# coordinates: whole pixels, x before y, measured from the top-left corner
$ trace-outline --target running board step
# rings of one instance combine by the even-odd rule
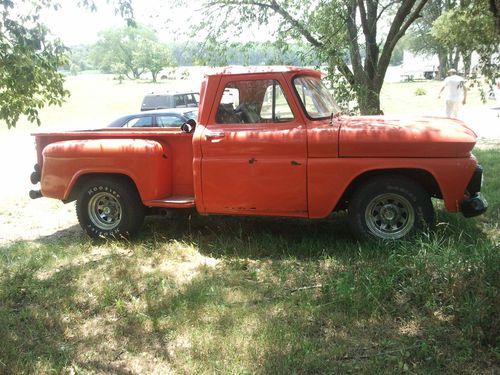
[[[195,202],[194,197],[178,196],[173,196],[175,197],[170,197],[163,199],[150,201],[146,202],[146,206],[154,207],[175,208],[190,208],[195,207]]]

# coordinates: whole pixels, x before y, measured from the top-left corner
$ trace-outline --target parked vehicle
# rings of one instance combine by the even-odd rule
[[[41,182],[41,189],[29,192],[32,198],[47,197],[69,202],[75,200],[78,219],[83,229],[92,237],[129,235],[138,231],[145,215],[154,211],[194,208],[201,214],[251,215],[301,217],[311,219],[324,218],[334,211],[347,210],[349,224],[354,234],[363,239],[389,240],[405,238],[432,225],[434,218],[432,198],[443,199],[445,209],[471,217],[485,212],[487,204],[480,194],[483,171],[471,153],[477,137],[462,121],[439,117],[391,118],[382,116],[350,117],[340,115],[330,94],[321,81],[321,72],[293,67],[251,67],[246,68],[227,68],[207,76],[202,83],[198,125],[191,119],[179,128],[151,129],[134,128],[124,129],[108,128],[94,131],[35,133],[38,162],[31,177],[33,183]]]
[[[151,93],[144,96],[141,106],[141,111],[146,111],[158,109],[179,108],[194,107],[198,107],[199,99],[199,94],[194,92],[168,92],[166,93]]]
[[[149,127],[179,127],[190,119],[196,120],[198,115],[198,110],[193,108],[173,108],[165,110],[155,110],[149,111],[126,115],[119,118],[110,123],[107,127],[122,127],[126,128]]]

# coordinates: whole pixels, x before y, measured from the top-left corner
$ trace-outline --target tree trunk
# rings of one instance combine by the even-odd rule
[[[383,114],[380,108],[380,90],[369,87],[369,85],[363,85],[357,90],[358,102],[359,107],[361,115],[378,115]]]
[[[465,76],[469,76],[471,73],[471,69],[472,53],[463,53],[462,56],[464,67],[464,74]]]
[[[413,22],[418,18],[423,7],[429,0],[406,0],[402,1],[394,16],[381,50],[377,41],[377,23],[379,19],[379,2],[375,0],[351,0],[346,2],[348,43],[349,47],[352,67],[352,75],[354,79],[354,88],[358,96],[358,104],[362,115],[376,115],[381,114],[380,105],[380,93],[394,48]],[[361,59],[360,47],[358,43],[358,34],[360,28],[363,33],[365,42],[365,57],[363,66]],[[356,24],[359,17],[361,28]]]
[[[500,34],[500,0],[489,0],[490,10],[493,14],[495,22],[496,29],[499,34]]]
[[[359,104],[359,110],[360,114],[364,116],[373,115],[381,115],[384,113],[380,109],[380,94],[373,91],[367,91],[362,94],[359,94],[358,98]]]
[[[457,70],[458,72],[458,67],[460,59],[460,54],[458,50],[456,50],[453,59],[453,68]]]
[[[139,78],[140,77],[140,73],[139,73],[137,68],[132,68],[132,75],[133,73],[134,80]]]
[[[448,57],[446,53],[438,53],[439,67],[439,79],[443,79],[447,76],[448,66]]]

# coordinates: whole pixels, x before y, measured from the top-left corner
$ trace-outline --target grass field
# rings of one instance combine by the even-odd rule
[[[439,210],[436,231],[409,242],[380,245],[360,244],[352,240],[343,215],[319,222],[292,220],[182,216],[172,219],[149,218],[139,238],[129,242],[92,242],[75,230],[29,241],[20,240],[0,248],[0,373],[139,374],[151,373],[312,374],[352,373],[361,374],[492,374],[498,371],[499,264],[500,180],[488,178],[484,190],[490,201],[489,213],[479,218],[468,220]],[[492,176],[500,174],[500,151],[479,151],[478,156]]]
[[[105,126],[114,119],[122,115],[139,111],[143,96],[148,92],[167,90],[188,90],[199,91],[202,74],[198,73],[192,80],[165,80],[155,84],[148,81],[132,81],[126,80],[121,84],[110,75],[88,74],[67,77],[66,87],[72,94],[61,107],[48,107],[41,110],[42,130],[57,128],[73,129],[78,128]],[[381,106],[385,114],[406,115],[410,114],[425,115],[442,115],[444,110],[444,101],[437,98],[441,83],[437,81],[418,81],[414,82],[386,83],[381,94]],[[467,108],[482,108],[485,104],[481,102],[478,89],[470,89]],[[36,126],[22,118],[14,132],[22,132],[38,130]],[[0,122],[0,134],[7,131],[5,125]],[[415,95],[418,90],[424,95]]]
[[[128,241],[90,241],[72,221],[64,221],[45,236],[31,236],[30,212],[40,221],[52,221],[61,213],[74,217],[73,206],[62,206],[48,200],[26,201],[18,197],[25,190],[4,192],[0,206],[0,223],[10,229],[13,240],[16,226],[27,232],[18,239],[0,243],[0,374],[19,374],[345,374],[494,374],[499,372],[500,190],[500,149],[474,151],[487,173],[483,190],[491,206],[486,214],[472,220],[445,213],[436,202],[438,221],[435,230],[411,241],[381,245],[354,242],[342,213],[321,221],[219,217],[200,217],[193,213],[170,218],[149,217],[138,238]],[[63,108],[43,110],[44,128],[68,125],[79,127],[89,119],[99,124],[104,117],[137,110],[143,93],[151,90],[152,84],[119,83],[98,77],[93,83],[75,76],[69,83],[77,86],[73,96]],[[412,94],[419,83],[404,83],[386,87],[394,114],[411,103],[439,110],[441,104],[433,97],[413,99]],[[17,176],[18,168],[11,168],[5,186]],[[18,130],[0,136],[26,132],[31,126],[21,124]],[[432,82],[425,88],[430,93],[438,90]],[[36,216],[28,207],[41,212]]]

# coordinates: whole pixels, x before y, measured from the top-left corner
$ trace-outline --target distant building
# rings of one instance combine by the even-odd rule
[[[433,55],[413,54],[412,52],[404,50],[403,55],[403,63],[401,67],[401,80],[407,80],[409,81],[417,79],[434,79],[438,78],[439,68],[439,60],[437,55]]]

